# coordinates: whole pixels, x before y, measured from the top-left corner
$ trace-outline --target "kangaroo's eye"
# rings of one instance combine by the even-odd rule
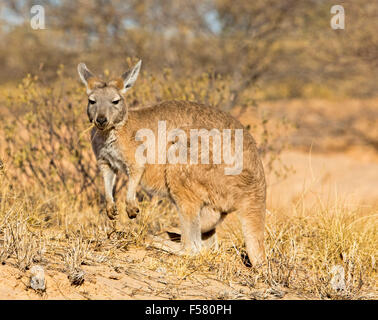
[[[89,103],[91,104],[95,104],[97,102],[95,100],[89,99]]]
[[[120,101],[120,99],[112,101],[113,104],[117,105]]]

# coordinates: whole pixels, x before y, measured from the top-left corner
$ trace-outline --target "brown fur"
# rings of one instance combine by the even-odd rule
[[[94,128],[92,134],[92,144],[100,167],[104,175],[106,185],[114,178],[118,171],[124,171],[129,177],[127,189],[127,212],[130,217],[134,217],[138,211],[135,196],[136,189],[139,184],[150,192],[169,197],[178,208],[182,232],[181,237],[184,248],[196,252],[201,249],[201,234],[209,233],[215,236],[215,228],[227,214],[236,213],[240,219],[249,257],[252,263],[261,263],[264,259],[264,231],[266,188],[263,168],[254,139],[237,120],[227,113],[197,103],[184,101],[166,101],[152,107],[136,110],[128,110],[124,113],[124,119],[118,124],[110,124],[107,130],[101,130]],[[167,126],[167,131],[176,128],[186,131],[189,138],[189,129],[205,129],[210,130],[215,128],[222,132],[222,129],[243,129],[243,171],[238,175],[224,175],[225,164],[188,164],[149,164],[141,165],[136,162],[135,157],[136,149],[142,142],[134,140],[138,130],[147,128],[153,131],[157,138],[158,121],[166,120]],[[108,191],[107,202],[107,210],[109,217],[113,218],[117,211],[116,206]],[[96,88],[97,96],[106,94],[100,88]],[[212,149],[210,149],[210,159],[212,159]]]
[[[105,82],[104,82],[101,80],[97,78],[93,78],[95,77],[88,79],[88,88],[89,86],[90,90],[94,90],[96,88],[101,88],[105,86],[106,86]]]
[[[109,82],[109,86],[113,86],[117,88],[119,89],[117,90],[121,90],[123,87],[123,82],[121,78],[117,78],[119,79],[115,79]]]

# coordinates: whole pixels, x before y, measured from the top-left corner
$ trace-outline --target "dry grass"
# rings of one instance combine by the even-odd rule
[[[74,203],[67,203],[65,198],[56,196],[52,199],[35,198],[33,204],[20,194],[16,196],[3,179],[1,185],[0,237],[2,245],[1,255],[3,263],[17,267],[23,271],[37,263],[45,265],[47,270],[60,270],[66,274],[71,284],[80,285],[86,276],[82,266],[106,266],[121,273],[132,275],[136,268],[140,273],[140,277],[150,273],[151,282],[144,283],[150,294],[158,296],[162,294],[158,286],[154,287],[153,280],[161,279],[155,274],[163,274],[168,290],[164,296],[174,298],[191,298],[182,291],[185,287],[201,295],[201,288],[195,289],[190,287],[197,281],[214,281],[229,289],[218,293],[212,292],[201,298],[234,299],[290,298],[294,295],[303,298],[338,299],[368,299],[377,298],[376,284],[377,276],[376,256],[377,230],[377,208],[352,210],[341,203],[326,204],[319,201],[317,206],[306,209],[302,202],[289,209],[273,211],[267,216],[266,241],[267,264],[258,270],[248,267],[243,259],[245,252],[243,240],[238,222],[234,217],[227,218],[220,230],[220,249],[216,252],[204,252],[196,257],[179,257],[153,248],[148,240],[150,235],[160,234],[165,230],[177,226],[177,215],[168,202],[155,199],[141,202],[141,215],[135,220],[128,220],[126,215],[121,215],[118,225],[120,232],[108,238],[111,225],[105,216],[99,214],[100,207],[77,208]],[[346,284],[340,291],[331,287],[333,266],[341,266],[345,274],[343,280]],[[49,214],[50,218],[46,221],[46,213],[43,205],[44,201],[53,202],[55,210]],[[130,259],[134,252],[144,252],[142,261]],[[172,276],[176,281],[170,282]]]

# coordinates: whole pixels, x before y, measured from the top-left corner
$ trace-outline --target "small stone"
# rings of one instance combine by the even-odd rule
[[[166,274],[167,272],[166,268],[162,267],[158,267],[156,270],[156,272]]]
[[[345,277],[345,272],[344,268],[340,265],[336,265],[332,267],[330,273],[332,274],[332,278],[330,282],[330,284],[333,290],[334,290],[337,292],[344,291],[346,290]]]
[[[109,279],[116,280],[120,280],[121,279],[120,275],[113,273],[109,275]]]
[[[33,266],[30,271],[31,272],[30,285],[31,288],[37,291],[45,291],[46,287],[45,280],[45,275],[43,267],[36,265],[37,266]]]

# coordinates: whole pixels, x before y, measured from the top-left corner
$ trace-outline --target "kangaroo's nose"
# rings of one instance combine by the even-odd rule
[[[98,125],[103,126],[107,123],[108,120],[107,119],[105,116],[99,116],[98,118],[97,116],[96,122]]]

